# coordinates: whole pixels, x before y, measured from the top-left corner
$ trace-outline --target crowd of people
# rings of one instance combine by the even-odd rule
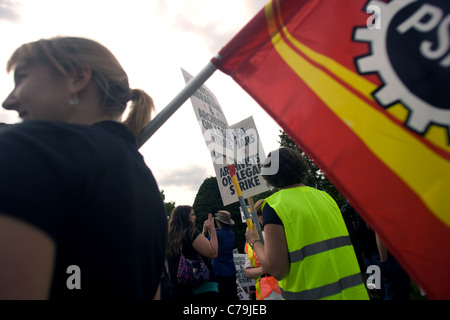
[[[278,172],[272,175],[262,176],[279,191],[266,199],[259,199],[254,206],[262,229],[263,242],[256,230],[247,230],[244,250],[247,256],[244,272],[246,277],[255,280],[255,300],[313,300],[317,299],[360,300],[376,299],[381,300],[407,300],[412,289],[409,278],[393,256],[389,254],[379,238],[359,216],[348,202],[340,210],[334,200],[325,192],[303,185],[302,180],[308,169],[307,163],[299,152],[286,148],[281,148],[268,155],[277,157],[280,165]],[[234,234],[229,228],[234,223],[229,212],[222,210],[215,215],[219,231],[212,230],[210,220],[203,229],[211,233],[210,241],[218,241],[216,254],[211,257],[210,273],[214,275],[210,280],[219,283],[214,298],[229,302],[236,298],[236,291],[229,288],[236,287],[235,278],[236,269],[233,263],[232,251],[234,242]],[[381,282],[367,287],[365,269],[374,265],[381,268]],[[179,241],[174,244],[170,243],[171,237],[181,231],[174,232],[173,221],[177,217],[178,206],[174,211],[169,223],[169,251],[180,248]],[[196,232],[195,219],[186,219],[185,228],[192,233]],[[176,287],[181,285],[177,283],[176,272],[172,272],[171,278]],[[177,298],[186,301],[192,298],[187,295],[182,295]],[[228,275],[227,286],[224,285],[224,275]],[[195,215],[192,208],[188,206],[191,216]],[[196,292],[196,287],[191,287],[190,292]],[[197,241],[194,236],[188,241]],[[170,290],[166,285],[162,291]],[[205,262],[210,260],[203,255]]]
[[[247,230],[245,251],[249,261],[245,273],[250,278],[255,278],[256,297],[258,300],[271,299],[290,299],[294,300],[307,299],[369,299],[367,291],[341,212],[332,198],[326,193],[303,185],[302,180],[308,165],[297,151],[281,147],[267,158],[278,157],[280,166],[277,173],[263,177],[279,191],[262,201],[256,202],[257,212],[262,222],[264,241],[262,242],[256,230]],[[171,236],[172,217],[169,226],[169,240]],[[191,224],[190,228],[195,229],[195,225]],[[227,251],[232,259],[231,250]],[[220,240],[218,248],[222,247]],[[214,257],[213,263],[218,258]]]
[[[130,88],[127,75],[113,54],[101,44],[84,38],[55,37],[21,45],[12,55],[7,64],[7,71],[14,71],[14,88],[3,104],[4,109],[17,111],[24,122],[3,130],[0,135],[0,291],[0,299],[89,299],[94,298],[178,300],[193,301],[237,301],[236,270],[233,258],[235,236],[230,212],[222,210],[208,216],[201,231],[195,227],[196,216],[192,206],[183,205],[175,207],[168,221],[156,181],[137,149],[136,140],[140,132],[150,120],[153,107],[152,98],[142,90]],[[263,176],[278,192],[256,203],[256,212],[262,228],[264,239],[254,230],[247,230],[245,250],[246,255],[245,276],[255,280],[255,296],[257,300],[306,299],[370,299],[364,280],[361,260],[357,258],[343,215],[333,199],[326,193],[304,185],[302,179],[308,167],[299,152],[280,147],[267,157],[280,159],[278,173]],[[195,285],[180,283],[177,279],[181,257],[188,259],[201,258],[209,271],[207,280]],[[386,253],[380,261],[398,269],[393,258]],[[126,120],[122,122],[122,115],[130,101],[131,109]],[[77,282],[82,271],[82,286],[68,285],[69,281]]]

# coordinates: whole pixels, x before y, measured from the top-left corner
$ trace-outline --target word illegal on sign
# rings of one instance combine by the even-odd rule
[[[261,165],[259,155],[255,154],[246,158],[244,164],[236,164],[236,174],[240,187],[242,191],[261,185],[260,177],[259,175],[261,171]],[[235,189],[232,182],[229,171],[227,166],[220,168],[220,177],[222,185],[225,187],[229,186],[232,195],[236,194],[235,193]]]

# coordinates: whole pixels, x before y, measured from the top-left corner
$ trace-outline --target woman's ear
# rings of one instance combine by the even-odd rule
[[[90,82],[92,78],[92,70],[89,68],[79,68],[73,72],[69,77],[70,80],[71,90],[73,94],[77,94],[82,91],[87,87]]]

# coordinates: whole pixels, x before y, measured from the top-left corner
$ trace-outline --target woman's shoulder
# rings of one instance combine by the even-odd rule
[[[189,228],[185,230],[185,233],[183,238],[183,242],[186,242],[192,244],[198,236],[199,234],[200,236],[200,231],[199,231],[196,229],[191,229]]]
[[[54,121],[36,120],[30,120],[22,123],[13,125],[4,130],[0,134],[0,141],[6,142],[6,141],[18,143],[24,147],[32,145],[42,145],[51,146],[55,144],[67,144],[75,139],[79,139],[82,131],[85,130],[85,126]]]

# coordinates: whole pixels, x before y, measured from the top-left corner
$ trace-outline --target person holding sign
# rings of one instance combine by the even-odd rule
[[[248,279],[255,279],[256,297],[257,300],[282,300],[280,288],[277,281],[273,276],[269,275],[261,265],[255,253],[247,242],[245,246],[246,260],[244,269],[245,275]],[[263,223],[261,207],[265,199],[259,199],[255,204],[255,211],[257,214],[260,225],[262,226]],[[251,230],[252,226],[250,225],[249,229]]]
[[[279,190],[264,201],[263,208],[263,218],[265,234],[264,246],[260,242],[258,233],[249,229],[246,234],[247,241],[255,252],[264,270],[278,279],[283,298],[287,300],[346,299],[352,300],[361,299],[369,299],[362,277],[360,269],[343,218],[335,201],[326,193],[307,186],[302,183],[304,175],[308,167],[306,162],[299,152],[286,148],[281,148],[269,154],[268,159],[279,159],[279,169],[271,175],[264,175],[264,168],[270,167],[268,163],[263,164],[263,178]]]

